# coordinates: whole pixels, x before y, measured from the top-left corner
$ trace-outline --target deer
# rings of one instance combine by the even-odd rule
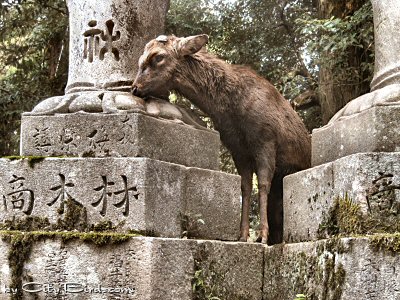
[[[231,154],[238,173],[241,177],[241,198],[242,204],[239,241],[245,242],[249,241],[249,217],[253,174],[257,175],[259,212],[260,222],[256,242],[272,245],[281,243],[283,238],[283,177],[290,174],[310,167],[311,155],[311,145],[310,136],[302,121],[290,104],[269,81],[260,76],[249,67],[227,63],[205,49],[209,39],[206,33],[187,37],[161,36],[148,42],[139,60],[138,72],[132,86],[133,95],[144,98],[149,96],[168,99],[170,92],[174,92],[185,97],[211,118],[216,130],[219,131],[221,140]]]

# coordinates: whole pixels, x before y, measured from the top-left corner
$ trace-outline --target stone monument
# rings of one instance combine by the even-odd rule
[[[255,245],[240,246],[225,241],[235,241],[238,237],[240,218],[240,176],[219,172],[219,134],[204,127],[201,121],[189,112],[160,99],[140,99],[130,94],[130,87],[136,73],[139,56],[146,42],[163,33],[165,18],[170,0],[143,0],[137,1],[115,0],[68,0],[70,18],[70,54],[69,77],[65,95],[44,100],[31,111],[23,115],[21,125],[21,157],[0,158],[0,215],[2,220],[1,245],[0,299],[161,299],[191,299],[196,285],[196,293],[206,293],[201,281],[210,274],[206,266],[213,265],[213,272],[223,273],[224,280],[220,279],[218,289],[229,289],[229,294],[256,300],[261,294],[263,249]],[[259,266],[254,270],[246,268],[249,262]],[[258,286],[248,291],[243,288],[246,284]],[[238,257],[247,257],[246,261],[238,262]],[[214,240],[223,241],[200,241],[192,238]],[[223,253],[230,253],[231,257],[223,257]]]
[[[377,51],[377,68],[374,85],[372,105],[362,111],[363,101],[350,110],[346,108],[335,117],[330,125],[313,134],[314,145],[322,145],[315,153],[314,168],[286,177],[284,181],[284,231],[286,244],[271,246],[237,242],[240,219],[240,177],[218,172],[219,133],[206,129],[189,113],[163,100],[135,98],[127,91],[136,71],[137,57],[146,42],[162,32],[169,0],[69,0],[71,37],[70,74],[65,95],[44,100],[30,112],[23,115],[21,125],[21,157],[0,158],[0,214],[2,221],[0,235],[0,299],[39,299],[230,300],[289,300],[302,293],[309,299],[400,299],[400,276],[399,235],[390,233],[366,236],[362,229],[385,229],[399,224],[400,206],[400,186],[399,139],[399,112],[394,91],[397,80],[395,61],[399,45],[395,26],[400,21],[400,11],[396,0],[374,1],[377,49],[387,40],[393,53]],[[367,148],[360,138],[351,149],[344,143],[342,152],[328,153],[333,138],[352,139],[348,133],[365,127],[365,119],[371,120],[369,134],[377,147]],[[321,132],[331,136],[329,145],[321,140]],[[351,237],[331,238],[336,233],[347,233]],[[378,152],[384,146],[386,153]]]
[[[290,299],[281,296],[293,297],[292,289],[298,287],[299,291],[314,299],[399,299],[400,276],[396,270],[400,267],[399,243],[400,221],[400,79],[399,59],[400,41],[397,30],[400,23],[400,3],[396,0],[373,0],[376,57],[375,68],[375,75],[371,84],[371,92],[352,101],[336,114],[324,128],[313,130],[312,141],[312,162],[313,168],[288,176],[284,180],[284,240],[289,244],[281,249],[273,250],[279,259],[267,264],[270,268],[266,275],[275,273],[270,271],[273,266],[282,270],[278,276],[272,278],[265,299]],[[330,273],[320,267],[329,264]],[[282,289],[275,288],[277,285],[290,287]]]

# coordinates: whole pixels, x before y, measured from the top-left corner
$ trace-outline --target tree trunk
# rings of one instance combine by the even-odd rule
[[[322,120],[323,124],[326,124],[334,114],[350,101],[369,91],[369,82],[364,81],[361,74],[361,78],[356,78],[352,75],[346,74],[346,68],[354,68],[359,70],[362,62],[362,57],[363,49],[352,47],[348,49],[348,55],[347,66],[338,72],[330,66],[324,65],[320,65],[319,84],[319,101],[321,106]],[[332,17],[343,18],[354,13],[357,10],[368,0],[318,0],[317,6],[319,18],[328,19]]]

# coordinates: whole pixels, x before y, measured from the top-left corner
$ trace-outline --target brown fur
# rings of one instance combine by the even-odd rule
[[[260,215],[260,228],[259,241],[273,244],[282,242],[283,227],[282,180],[285,175],[310,167],[310,138],[300,118],[290,105],[270,83],[247,67],[229,64],[206,52],[202,48],[209,38],[205,35],[184,38],[177,38],[173,36],[161,41],[153,40],[148,43],[139,62],[139,70],[133,88],[134,95],[146,96],[166,97],[170,91],[175,91],[188,99],[210,116],[221,136],[222,141],[232,154],[237,169],[242,178],[241,186],[243,203],[242,208],[241,235],[240,240],[247,240],[249,232],[249,219],[250,197],[252,189],[252,177],[255,172],[258,179]]]

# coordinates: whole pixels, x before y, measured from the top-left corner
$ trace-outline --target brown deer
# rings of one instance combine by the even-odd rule
[[[139,58],[139,69],[131,92],[138,97],[154,96],[166,99],[172,90],[188,99],[210,116],[221,137],[223,143],[231,153],[241,179],[242,201],[242,213],[240,233],[240,241],[247,241],[249,234],[249,215],[253,173],[255,172],[258,179],[260,220],[260,229],[257,242],[273,244],[282,242],[283,224],[282,180],[285,175],[310,167],[310,137],[303,123],[297,114],[274,86],[247,67],[229,64],[209,53],[203,48],[208,41],[208,35],[199,35],[183,38],[173,36],[161,36],[149,42],[145,47],[143,55]]]

